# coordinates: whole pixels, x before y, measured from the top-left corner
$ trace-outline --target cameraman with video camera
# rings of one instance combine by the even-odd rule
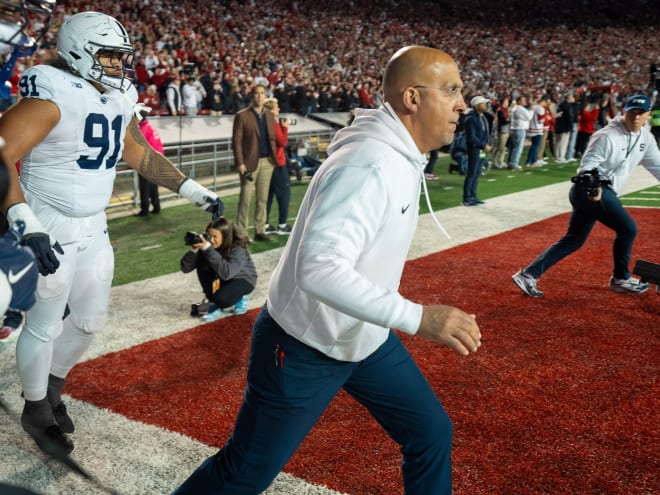
[[[514,282],[527,296],[542,298],[543,294],[536,286],[539,277],[556,263],[583,246],[597,220],[616,232],[613,248],[614,269],[608,285],[609,290],[620,293],[644,293],[649,285],[632,276],[628,267],[632,248],[637,232],[637,225],[622,205],[617,196],[635,167],[640,163],[660,181],[660,152],[646,122],[650,117],[651,101],[646,95],[639,94],[627,98],[624,110],[624,115],[611,120],[608,125],[592,135],[570,190],[569,197],[573,209],[567,232],[561,239],[547,249],[530,264],[511,276]]]
[[[180,260],[180,266],[183,273],[189,273],[195,269],[205,296],[212,305],[207,314],[202,316],[203,321],[212,321],[220,317],[223,311],[233,306],[232,314],[242,314],[247,311],[248,295],[255,289],[257,278],[256,267],[247,249],[248,241],[247,234],[226,218],[222,217],[208,224],[203,235],[187,231],[184,241],[190,248]]]

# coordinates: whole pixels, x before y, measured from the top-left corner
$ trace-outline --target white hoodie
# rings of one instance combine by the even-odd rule
[[[419,197],[426,157],[418,149],[408,132],[388,104],[377,110],[356,110],[356,117],[351,126],[339,130],[328,149],[329,156],[313,177],[298,214],[292,233],[270,281],[267,304],[269,313],[287,333],[313,348],[337,360],[358,361],[370,355],[387,339],[390,327],[414,334],[419,328],[423,307],[406,299],[398,293],[402,272],[418,221]]]
[[[660,181],[660,153],[656,142],[647,125],[643,126],[637,134],[630,133],[625,126],[624,117],[620,116],[610,121],[608,125],[593,134],[578,169],[578,173],[597,168],[601,179],[611,180],[612,189],[618,194],[623,188],[634,168],[640,163]]]

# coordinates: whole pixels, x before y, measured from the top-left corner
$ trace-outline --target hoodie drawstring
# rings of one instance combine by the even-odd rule
[[[424,193],[426,200],[427,206],[432,217],[435,223],[438,227],[449,240],[451,237],[446,230],[439,221],[435,215],[431,204],[428,192],[426,180],[422,169],[421,174]]]

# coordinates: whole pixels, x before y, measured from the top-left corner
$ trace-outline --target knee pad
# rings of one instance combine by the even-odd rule
[[[77,332],[81,334],[93,335],[102,331],[107,320],[107,313],[98,314],[87,318],[79,318],[73,313],[68,317],[68,322]]]

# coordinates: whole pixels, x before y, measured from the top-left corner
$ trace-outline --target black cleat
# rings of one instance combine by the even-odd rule
[[[37,445],[44,453],[57,458],[64,457],[74,451],[74,444],[70,439],[61,429],[58,425],[54,423],[49,426],[44,428],[31,424],[22,417],[21,421],[23,428],[35,441]]]
[[[66,407],[64,403],[60,401],[60,404],[53,408],[53,415],[55,420],[59,426],[63,433],[70,434],[74,433],[75,428],[71,417],[68,415]]]

